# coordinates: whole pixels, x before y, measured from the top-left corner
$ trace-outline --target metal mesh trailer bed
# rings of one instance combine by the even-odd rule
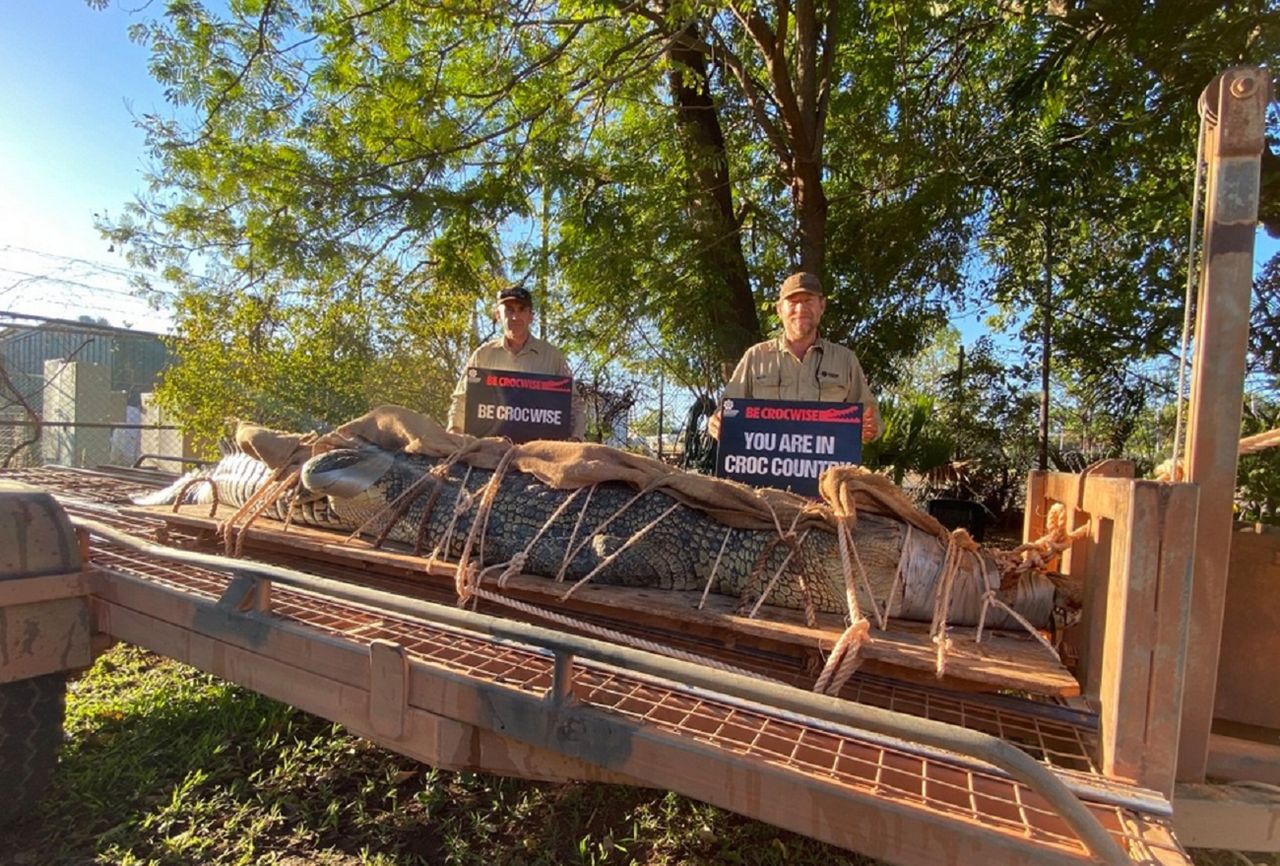
[[[53,600],[85,606],[84,625],[72,640],[51,627],[42,629],[53,643],[80,644],[79,664],[87,663],[91,644],[124,639],[335,721],[372,741],[436,766],[551,779],[590,779],[670,789],[828,842],[897,863],[935,863],[959,849],[1001,863],[1187,862],[1171,831],[1169,800],[1160,793],[1100,771],[1098,716],[1044,700],[950,690],[876,675],[857,674],[839,700],[511,620],[458,609],[367,585],[369,573],[323,576],[285,565],[277,549],[275,565],[212,556],[199,529],[122,507],[121,500],[143,488],[138,475],[48,468],[9,473],[52,492],[78,530],[83,566],[61,575],[15,579],[5,584],[6,617]]]

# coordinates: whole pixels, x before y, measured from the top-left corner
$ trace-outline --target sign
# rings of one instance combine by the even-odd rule
[[[495,370],[472,367],[467,369],[464,431],[478,437],[506,437],[517,443],[541,439],[567,439],[572,435],[571,414],[573,379],[566,376]]]
[[[752,485],[787,489],[806,496],[818,497],[818,476],[832,466],[861,463],[863,404],[743,399],[728,399],[724,401],[717,459],[717,475]]]

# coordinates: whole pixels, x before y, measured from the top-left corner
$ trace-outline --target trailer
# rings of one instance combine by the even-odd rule
[[[0,484],[0,771],[15,782],[0,819],[19,814],[38,797],[55,764],[66,680],[116,640],[135,644],[344,725],[372,742],[433,766],[548,780],[604,781],[669,790],[891,863],[988,862],[992,864],[1189,863],[1185,845],[1277,850],[1280,799],[1264,788],[1207,784],[1211,777],[1274,782],[1280,771],[1277,747],[1212,732],[1214,694],[1243,698],[1251,679],[1234,673],[1220,684],[1218,656],[1236,543],[1230,522],[1243,352],[1263,118],[1270,90],[1263,69],[1237,69],[1220,76],[1203,98],[1211,145],[1207,247],[1189,443],[1189,480],[1178,484],[1135,479],[1130,465],[1111,460],[1079,474],[1032,472],[1028,484],[1023,536],[1038,538],[1052,505],[1063,505],[1070,525],[1085,528],[1056,567],[1085,586],[1083,619],[1065,637],[1071,669],[1028,636],[959,636],[945,677],[936,677],[927,633],[897,622],[837,696],[811,693],[814,666],[839,638],[839,623],[778,614],[764,621],[651,593],[638,615],[633,590],[589,586],[567,607],[551,611],[542,580],[515,578],[506,597],[463,610],[452,602],[452,564],[359,544],[320,530],[257,524],[243,532],[241,556],[225,556],[217,535],[218,516],[194,508],[140,509],[130,499],[168,480],[153,470],[48,468],[6,471]],[[1253,552],[1237,572],[1257,577]],[[1264,553],[1280,563],[1280,545],[1270,539]]]

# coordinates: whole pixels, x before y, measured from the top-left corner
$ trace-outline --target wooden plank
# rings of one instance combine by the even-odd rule
[[[1273,791],[1198,783],[1178,783],[1175,796],[1173,822],[1178,839],[1187,847],[1227,849],[1241,851],[1280,852],[1280,797]]]
[[[1044,533],[1047,510],[1045,506],[1047,477],[1050,473],[1040,470],[1034,470],[1028,473],[1027,488],[1024,511],[1023,543],[1033,541],[1041,537]]]
[[[6,579],[0,580],[0,607],[81,596],[87,593],[86,580],[82,571],[70,574]]]
[[[370,720],[373,731],[382,739],[398,740],[404,735],[407,704],[408,659],[404,647],[396,643],[376,638],[369,645],[370,676],[369,680]]]
[[[1123,520],[1127,518],[1134,484],[1128,477],[1088,476],[1078,493],[1079,519],[1090,521],[1087,543],[1073,575],[1084,578],[1085,600],[1077,636],[1080,659],[1076,672],[1081,681],[1086,696],[1098,704],[1102,685],[1102,667],[1106,655],[1105,638],[1110,588],[1114,565],[1113,546],[1123,541],[1115,536],[1124,532]]]
[[[1085,473],[1035,472],[1029,474],[1027,506],[1024,516],[1024,537],[1031,541],[1044,533],[1047,514],[1054,503],[1062,503],[1067,509],[1069,530],[1087,524],[1088,533],[1070,547],[1055,566],[1060,572],[1080,581],[1084,589],[1083,609],[1078,623],[1068,628],[1063,638],[1065,660],[1074,661],[1075,674],[1086,697],[1096,708],[1101,675],[1107,594],[1107,578],[1111,564],[1111,545],[1115,530],[1114,519],[1129,499],[1134,468],[1130,461],[1107,460],[1093,465]]]
[[[1214,718],[1244,724],[1280,730],[1280,665],[1259,660],[1280,658],[1280,527],[1236,524],[1231,542]]]
[[[71,597],[0,607],[0,684],[52,673],[64,672],[87,667],[92,661],[89,608],[87,598]]]
[[[1195,515],[1195,490],[1186,485],[1134,482],[1127,516],[1115,515],[1121,530],[1113,541],[1100,689],[1101,708],[1100,741],[1102,772],[1108,776],[1125,778],[1171,797],[1177,762],[1176,748],[1190,598],[1191,532]]]
[[[1280,787],[1280,732],[1272,732],[1272,742],[1263,742],[1215,733],[1210,736],[1207,770],[1210,777],[1221,780],[1254,782]]]
[[[566,586],[538,576],[522,575],[512,578],[505,592],[512,597],[563,614],[608,615],[619,628],[637,624],[660,629],[675,643],[682,635],[727,647],[747,647],[785,653],[805,661],[817,651],[829,652],[843,631],[842,616],[819,613],[819,628],[806,626],[802,612],[767,605],[768,619],[752,619],[736,614],[737,600],[723,595],[709,594],[704,610],[697,609],[701,592],[662,591],[589,584],[577,591],[567,604],[559,599]],[[974,629],[952,628],[953,651],[948,655],[946,684],[959,688],[1014,689],[1063,698],[1079,694],[1079,682],[1048,651],[1026,635],[988,630],[981,645],[974,642]],[[348,543],[344,534],[296,525],[286,532],[278,523],[263,522],[246,530],[246,545],[255,549],[269,549],[292,557],[303,556],[319,563],[339,563],[375,572],[394,571],[420,583],[452,591],[454,564],[422,558],[398,549],[374,549],[361,539]],[[873,631],[873,641],[862,648],[870,669],[893,675],[935,676],[936,652],[925,624],[894,620],[887,631]],[[163,509],[132,509],[186,528],[207,529],[217,524],[202,506],[187,506],[175,514]]]

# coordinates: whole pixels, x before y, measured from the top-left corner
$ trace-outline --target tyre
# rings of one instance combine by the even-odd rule
[[[0,685],[0,778],[4,781],[5,793],[0,798],[0,826],[12,823],[31,813],[51,781],[57,762],[58,750],[63,739],[62,729],[65,705],[66,674],[57,673]]]

